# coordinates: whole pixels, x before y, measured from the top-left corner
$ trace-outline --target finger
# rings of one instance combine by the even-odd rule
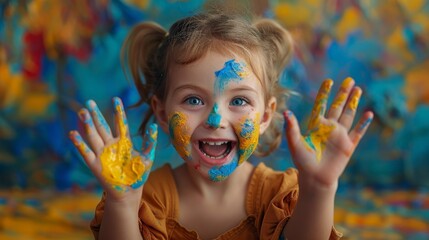
[[[353,87],[355,82],[352,78],[348,77],[343,81],[333,102],[328,113],[328,118],[335,119],[333,120],[338,120],[343,110],[344,106],[351,91]]]
[[[78,132],[73,130],[69,132],[69,137],[72,141],[74,145],[81,155],[86,163],[91,169],[92,167],[90,166],[92,166],[96,158],[95,154],[94,153],[88,146],[84,141]]]
[[[308,130],[312,131],[310,130],[317,128],[318,122],[319,124],[320,117],[324,116],[325,114],[327,103],[328,98],[333,84],[333,81],[330,79],[326,79],[322,84],[317,95],[313,109],[311,115],[308,127]]]
[[[92,117],[95,124],[95,127],[97,131],[100,135],[105,144],[108,142],[113,138],[111,130],[104,117],[100,111],[96,103],[92,100],[87,100],[86,105]]]
[[[146,159],[147,160],[153,162],[153,161],[155,157],[155,151],[156,149],[158,132],[157,127],[158,127],[157,124],[151,124],[147,130],[146,131],[143,141],[143,146],[142,151],[143,149],[143,155]]]
[[[358,87],[354,87],[349,98],[345,107],[340,117],[338,122],[342,125],[348,130],[351,128],[356,112],[362,92],[362,90]]]
[[[101,151],[104,145],[104,142],[95,128],[93,121],[91,116],[86,108],[82,108],[78,113],[80,120],[83,122],[86,136],[89,144],[94,152],[98,155]]]
[[[373,119],[373,113],[370,111],[368,111],[364,113],[364,114],[361,118],[358,123],[354,128],[349,134],[349,136],[353,143],[357,146],[361,139],[363,137],[367,130]]]
[[[129,138],[129,129],[127,120],[123,106],[121,99],[117,97],[114,97],[113,100],[115,111],[115,117],[117,129],[117,134],[118,132],[119,137],[124,138],[126,137]]]

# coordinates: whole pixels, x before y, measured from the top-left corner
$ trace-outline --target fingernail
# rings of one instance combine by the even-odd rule
[[[293,113],[291,112],[293,111],[287,110],[286,110],[283,115],[284,115],[285,120],[284,123],[284,128],[286,129],[288,125],[288,122]]]
[[[86,101],[85,106],[91,111],[93,111],[93,105],[92,104],[93,100],[91,99],[90,99]]]
[[[79,118],[84,122],[86,123],[86,122],[88,118],[84,109],[80,109],[78,113]]]
[[[113,100],[114,106],[117,106],[121,104],[119,103],[121,103],[119,98],[118,97],[114,97]]]
[[[372,123],[373,117],[369,117],[371,118],[366,119],[364,123],[363,123],[359,129],[359,131],[363,131],[369,124],[370,126],[371,121]]]

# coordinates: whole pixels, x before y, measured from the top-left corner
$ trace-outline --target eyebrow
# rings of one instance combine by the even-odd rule
[[[255,89],[252,87],[247,86],[245,87],[241,86],[239,87],[233,88],[227,91],[234,92],[249,91],[255,93],[255,94],[259,94],[259,92]]]
[[[198,86],[190,84],[186,84],[182,85],[174,89],[172,93],[174,94],[175,93],[179,91],[185,90],[188,89],[200,91],[207,92],[207,90]]]
[[[205,93],[212,92],[202,87],[191,84],[184,84],[174,89],[172,93],[173,94],[180,91],[190,89],[190,90],[201,91]],[[234,87],[231,89],[226,90],[226,92],[243,92],[241,91],[251,92],[255,94],[259,94],[259,93],[255,88],[245,85],[246,86],[242,86]]]

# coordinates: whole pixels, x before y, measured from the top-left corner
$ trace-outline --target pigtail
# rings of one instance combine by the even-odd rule
[[[163,76],[161,62],[159,58],[164,54],[160,54],[160,46],[166,37],[167,33],[160,25],[152,22],[145,22],[135,26],[130,32],[123,45],[121,52],[121,56],[122,66],[127,77],[130,74],[137,89],[140,96],[139,101],[133,106],[139,106],[145,103],[150,106],[150,101],[152,97],[158,90],[160,81]],[[146,113],[146,115],[139,129],[139,133],[144,133],[145,128],[153,114],[153,110],[149,107]]]
[[[273,76],[276,80],[284,69],[290,58],[292,54],[293,48],[293,41],[291,36],[289,32],[278,23],[272,20],[268,19],[260,19],[255,21],[253,25],[259,31],[263,45],[267,55],[267,59],[269,62],[272,69],[268,69],[273,72]]]
[[[261,39],[263,48],[265,53],[265,57],[268,64],[266,64],[265,75],[268,81],[268,92],[272,93],[277,99],[277,110],[273,115],[272,123],[261,137],[259,146],[255,153],[260,156],[264,156],[268,155],[278,147],[282,141],[283,119],[281,112],[286,111],[286,101],[290,93],[279,84],[279,79],[292,55],[293,49],[293,43],[292,38],[288,31],[275,21],[268,19],[261,19],[254,22],[254,26],[259,32]]]

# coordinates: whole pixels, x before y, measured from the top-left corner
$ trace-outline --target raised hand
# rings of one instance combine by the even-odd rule
[[[157,141],[157,124],[152,124],[146,132],[143,141],[144,146],[141,154],[134,150],[129,134],[129,130],[127,121],[122,102],[118,97],[113,99],[115,110],[116,137],[114,137],[110,128],[95,102],[90,99],[87,103],[87,107],[80,110],[78,114],[84,126],[87,143],[83,139],[77,131],[70,131],[70,137],[79,152],[90,169],[100,182],[108,195],[118,200],[135,193],[136,197],[141,197],[141,187],[146,181],[152,165]]]
[[[354,80],[350,78],[346,78],[343,82],[327,114],[326,111],[327,102],[333,82],[332,80],[325,80],[320,88],[313,108],[308,127],[307,133],[303,136],[296,118],[290,111],[284,113],[286,128],[286,135],[294,163],[303,177],[307,178],[311,181],[327,186],[331,186],[337,183],[338,179],[344,170],[358,144],[365,133],[373,117],[373,113],[369,111],[365,112],[355,127],[351,130],[359,101],[362,91],[359,87],[354,86]]]

